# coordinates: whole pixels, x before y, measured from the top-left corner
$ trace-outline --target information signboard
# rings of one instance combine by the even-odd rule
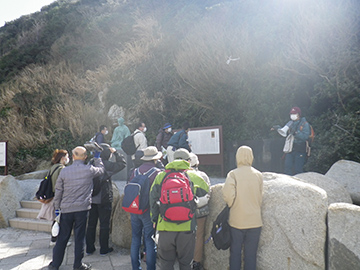
[[[198,155],[216,154],[220,154],[220,139],[219,128],[214,128],[214,129],[192,130],[191,129],[188,133],[188,140],[191,147],[192,152],[193,152]]]
[[[7,142],[0,142],[0,167],[4,167],[7,166]]]
[[[188,134],[188,140],[191,147],[192,152],[198,155],[200,165],[217,165],[221,167],[221,176],[224,176],[224,160],[223,145],[222,130],[222,126],[210,126],[212,127],[207,127],[191,128]]]

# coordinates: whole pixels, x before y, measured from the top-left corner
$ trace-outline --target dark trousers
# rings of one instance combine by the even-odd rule
[[[75,246],[74,251],[74,255],[75,255],[73,267],[78,269],[82,264],[82,259],[84,255],[84,245],[86,226],[88,211],[79,211],[81,212],[62,213],[60,219],[60,229],[58,237],[55,245],[53,249],[53,257],[51,265],[58,269],[62,263],[67,243],[71,235],[72,228],[74,230]]]
[[[244,246],[244,270],[256,270],[256,264],[258,244],[260,239],[261,227],[248,229],[238,229],[231,227],[231,235],[230,258],[230,270],[240,270],[242,261],[242,249]]]
[[[285,156],[284,173],[288,175],[295,175],[303,172],[303,168],[307,157],[306,153],[304,153],[293,151],[294,152],[288,153]]]
[[[95,251],[96,228],[98,220],[100,221],[100,234],[99,238],[100,246],[100,253],[107,253],[109,248],[110,219],[112,208],[112,203],[106,203],[104,204],[92,204],[89,212],[89,216],[87,229],[86,236],[86,252],[91,253]]]
[[[159,270],[173,270],[176,259],[178,259],[180,270],[191,270],[191,262],[193,258],[195,245],[195,232],[179,232],[163,231],[159,231],[158,250],[158,261],[157,265]]]

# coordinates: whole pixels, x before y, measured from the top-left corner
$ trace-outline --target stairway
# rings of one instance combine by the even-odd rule
[[[16,211],[16,217],[9,220],[10,227],[21,229],[32,230],[36,231],[51,232],[51,227],[52,223],[51,221],[36,219],[37,216],[41,207],[41,203],[37,201],[25,201],[25,200],[20,202],[21,208]]]

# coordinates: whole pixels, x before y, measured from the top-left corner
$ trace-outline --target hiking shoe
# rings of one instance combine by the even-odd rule
[[[111,247],[109,248],[108,249],[106,252],[100,252],[100,255],[105,255],[112,252],[113,251],[115,250]]]
[[[58,270],[59,268],[52,266],[54,265],[49,264],[48,266],[48,270]]]
[[[200,262],[193,261],[191,267],[191,269],[196,270],[202,270],[202,266]]]
[[[92,268],[91,264],[87,263],[82,263],[82,265],[81,266],[77,268],[72,268],[75,270],[88,270]]]
[[[97,250],[95,249],[93,250],[86,250],[86,255],[90,255],[95,254],[93,253]]]

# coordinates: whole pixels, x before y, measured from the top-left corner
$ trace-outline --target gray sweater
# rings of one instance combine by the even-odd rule
[[[69,213],[89,210],[91,207],[91,198],[93,186],[93,178],[102,175],[104,172],[104,166],[100,158],[96,158],[94,161],[94,166],[84,164],[84,161],[80,160],[75,160],[72,165],[69,166],[62,169],[56,182],[54,202],[55,209],[60,209],[62,213]]]

